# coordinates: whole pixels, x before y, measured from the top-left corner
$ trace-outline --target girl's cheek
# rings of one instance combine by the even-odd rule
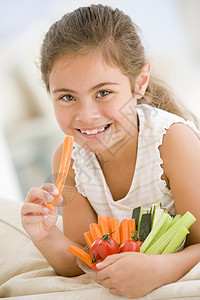
[[[66,131],[69,129],[70,125],[70,120],[67,115],[66,115],[62,113],[55,112],[55,116],[58,124],[62,131],[66,134],[68,133]]]

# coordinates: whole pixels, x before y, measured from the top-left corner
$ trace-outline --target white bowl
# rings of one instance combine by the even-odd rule
[[[76,260],[79,267],[81,269],[87,274],[89,274],[89,276],[93,278],[97,283],[100,283],[97,278],[97,271],[93,271],[87,264],[77,257]],[[88,253],[90,252],[90,250],[88,246],[87,246],[83,248],[84,251]]]
[[[186,237],[181,244],[173,253],[179,252],[183,250],[184,248],[185,243],[186,241]]]

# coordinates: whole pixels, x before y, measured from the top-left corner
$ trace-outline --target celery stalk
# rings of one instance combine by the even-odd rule
[[[157,241],[168,229],[168,227],[169,229],[171,225],[173,220],[171,216],[169,214],[168,216],[162,227],[160,229],[154,238],[152,242],[153,243]]]
[[[180,222],[179,226],[182,225],[186,227],[188,230],[192,224],[196,221],[196,219],[188,210],[182,217],[175,222],[173,226],[175,226],[177,222]]]
[[[140,252],[145,253],[145,252],[151,245],[154,239],[161,229],[163,225],[164,227],[165,221],[166,223],[168,219],[171,218],[170,215],[164,212],[163,213],[161,217],[160,217],[158,221],[154,227],[148,235],[147,237],[141,246],[140,251]]]
[[[177,230],[177,228],[175,228],[171,227],[154,243],[143,253],[151,255],[161,254],[162,252],[170,242]]]
[[[172,220],[171,226],[170,227],[179,219],[182,217],[180,216],[182,215],[178,214],[174,216]]]
[[[189,212],[187,211],[184,215],[173,224],[162,236],[145,251],[144,252],[144,253],[152,255],[153,254],[161,254],[168,244],[172,239],[181,225],[185,226],[188,230],[189,229],[191,225],[195,222],[196,218]]]
[[[177,231],[170,243],[169,243],[162,253],[163,254],[168,254],[174,252],[181,244],[185,238],[186,236],[189,232],[187,228],[183,226],[181,226]]]
[[[159,207],[156,205],[154,205],[152,213],[152,224],[151,229],[153,229],[158,221],[162,215],[164,211],[161,207]]]

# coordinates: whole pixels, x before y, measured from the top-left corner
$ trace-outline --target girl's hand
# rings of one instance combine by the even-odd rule
[[[21,218],[22,224],[27,233],[30,235],[31,239],[36,241],[40,241],[44,239],[48,236],[50,230],[54,227],[58,217],[58,209],[57,207],[51,210],[46,207],[46,203],[54,200],[54,196],[58,194],[58,191],[55,185],[49,183],[45,183],[39,188],[32,188],[27,195],[27,196],[21,210]],[[57,204],[57,206],[63,201],[63,197],[61,196]]]
[[[136,298],[141,297],[145,295],[155,289],[164,284],[165,276],[165,269],[162,264],[162,257],[159,255],[148,255],[140,253],[134,252],[125,252],[123,253],[110,255],[101,263],[97,264],[97,268],[99,269],[98,275],[98,279],[101,281],[103,286],[108,289],[111,294],[125,297],[130,298]]]

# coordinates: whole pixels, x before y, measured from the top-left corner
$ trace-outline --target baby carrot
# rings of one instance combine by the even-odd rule
[[[102,234],[98,224],[94,223],[91,223],[89,226],[93,241],[94,241],[98,238],[101,238],[102,236]]]
[[[75,245],[70,245],[67,250],[72,254],[79,258],[87,264],[88,266],[92,267],[91,259],[90,255],[80,248]]]
[[[119,220],[114,218],[112,218],[111,221],[111,226],[112,238],[119,244],[120,244],[120,240],[119,225]]]
[[[110,233],[109,230],[107,219],[108,218],[104,215],[99,215],[98,218],[98,224],[100,228],[102,235],[104,235]]]
[[[59,194],[55,196],[53,201],[46,204],[46,206],[50,209],[54,208],[62,192],[67,175],[70,163],[72,150],[73,148],[73,144],[74,138],[71,136],[66,136],[64,141],[63,146],[61,161],[58,175],[57,179],[56,184],[55,184],[59,191]]]
[[[133,218],[128,220],[129,232],[129,238],[131,241],[132,235],[133,237],[136,231],[135,226],[135,219]]]
[[[108,225],[109,233],[112,233],[112,226],[111,222],[112,218],[109,216],[107,216],[107,221]]]
[[[93,240],[92,235],[90,231],[84,233],[84,237],[86,241],[86,242],[89,247],[90,248],[93,242]]]
[[[127,219],[123,219],[120,224],[120,242],[121,244],[127,240],[129,240],[129,228],[128,221]]]

